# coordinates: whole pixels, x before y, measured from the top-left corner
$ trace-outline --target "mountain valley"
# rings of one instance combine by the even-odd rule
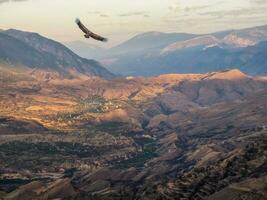
[[[149,78],[133,77],[106,80],[98,77],[84,76],[73,79],[60,79],[56,77],[45,81],[42,76],[32,75],[31,70],[11,71],[2,66],[6,74],[1,77],[0,106],[0,153],[1,170],[0,185],[1,196],[5,199],[127,199],[203,199],[207,197],[215,199],[226,191],[231,198],[238,194],[254,199],[265,199],[266,191],[260,186],[256,191],[239,189],[249,187],[250,183],[266,184],[266,168],[267,100],[267,82],[265,77],[251,77],[237,70],[233,70],[204,74],[172,74]]]

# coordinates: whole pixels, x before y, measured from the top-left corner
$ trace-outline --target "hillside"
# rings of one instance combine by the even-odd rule
[[[4,63],[11,65],[22,66],[28,67],[32,69],[38,69],[46,71],[49,70],[57,72],[64,75],[70,75],[71,72],[83,74],[88,75],[101,76],[99,77],[110,78],[114,76],[111,73],[103,67],[97,62],[93,60],[88,60],[80,57],[75,54],[70,50],[61,44],[55,41],[46,38],[36,33],[23,32],[18,30],[11,29],[6,31],[1,32],[0,39],[1,40],[0,47],[0,60]]]
[[[267,78],[249,76],[236,69],[204,74],[168,74],[150,78],[138,77],[119,78],[108,80],[92,76],[67,79],[55,79],[45,80],[24,70],[4,66],[0,68],[0,84],[0,163],[0,199],[24,200],[33,199],[130,199],[209,199],[220,200],[226,193],[230,199],[242,194],[244,198],[265,199],[266,177],[266,119]]]

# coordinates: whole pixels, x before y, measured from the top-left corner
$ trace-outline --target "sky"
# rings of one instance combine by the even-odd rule
[[[85,39],[80,31],[74,22],[77,17],[91,30],[104,36],[109,38],[109,43],[101,45],[108,47],[116,45],[139,33],[150,31],[173,32],[202,33],[207,33],[229,29],[237,29],[267,24],[267,0],[0,0],[0,29],[5,29],[12,28],[39,33],[45,36],[56,40],[62,42],[74,41],[79,40],[90,43],[100,45],[100,43]]]

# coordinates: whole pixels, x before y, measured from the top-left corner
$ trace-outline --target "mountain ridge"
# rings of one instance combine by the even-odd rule
[[[128,76],[153,76],[167,73],[203,73],[224,70],[230,68],[238,68],[247,73],[254,75],[266,75],[266,59],[263,50],[258,56],[249,49],[254,46],[254,51],[259,51],[255,49],[261,46],[258,44],[267,40],[267,25],[235,30],[229,30],[206,34],[167,33],[157,32],[148,32],[139,34],[119,45],[101,52],[96,57],[111,71],[117,74]]]
[[[23,65],[27,67],[33,68],[37,68],[46,70],[48,69],[63,73],[64,74],[70,74],[70,71],[73,70],[79,73],[87,75],[93,75],[111,78],[115,76],[107,70],[96,61],[82,58],[74,53],[69,49],[60,43],[50,39],[44,37],[37,33],[27,32],[17,30],[13,29],[10,29],[0,33],[2,37],[7,39],[6,40],[2,39],[2,47],[0,57],[3,61],[16,65]],[[27,55],[24,52],[26,49],[32,53]],[[30,54],[35,55],[31,57]],[[38,59],[35,57],[36,55]]]

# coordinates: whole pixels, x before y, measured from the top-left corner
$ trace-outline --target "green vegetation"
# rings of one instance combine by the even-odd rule
[[[133,158],[119,162],[114,165],[115,168],[125,168],[125,169],[133,167],[137,168],[141,168],[145,166],[146,161],[158,156],[157,155],[155,152],[147,151],[143,151],[143,152],[138,154]]]
[[[0,152],[5,153],[6,156],[20,155],[24,155],[25,153],[33,155],[52,156],[56,155],[56,154],[64,156],[68,156],[72,155],[80,157],[86,157],[99,156],[103,153],[107,153],[110,149],[106,146],[100,147],[88,146],[76,143],[62,142],[49,143],[45,142],[35,143],[29,143],[16,141],[14,142],[7,143],[0,145]]]
[[[92,127],[93,130],[100,132],[104,132],[114,136],[118,136],[125,135],[129,132],[129,124],[121,122],[106,122]]]
[[[0,190],[5,190],[3,191],[7,192],[11,192],[17,188],[23,185],[27,184],[31,182],[31,180],[17,179],[8,179],[4,178],[6,179],[0,179]],[[1,191],[0,192],[0,200],[2,196],[1,195]]]
[[[157,152],[156,154],[156,149],[157,149],[155,141],[153,139],[145,138],[135,138],[135,142],[137,145],[142,147],[142,152],[139,153],[134,157],[130,159],[119,162],[114,165],[115,167],[122,168],[129,168],[131,167],[140,168],[144,167],[146,162],[149,160],[154,158],[158,156]]]

